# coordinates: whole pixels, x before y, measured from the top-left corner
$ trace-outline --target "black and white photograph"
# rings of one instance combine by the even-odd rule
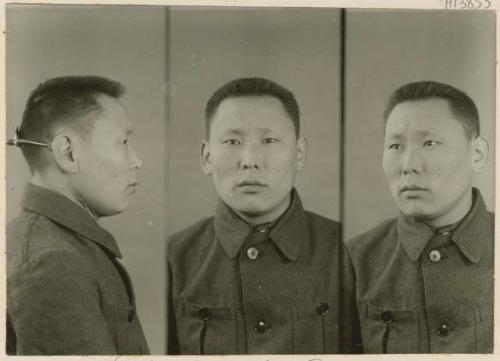
[[[494,354],[495,172],[497,19],[494,1],[447,1],[432,9],[395,7],[277,4],[178,3],[123,4],[4,3],[5,97],[5,218],[3,244],[5,256],[4,356],[108,355],[232,355],[310,355],[321,361],[325,355],[400,354]]]

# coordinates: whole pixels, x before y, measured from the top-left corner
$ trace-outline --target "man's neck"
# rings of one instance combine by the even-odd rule
[[[58,177],[44,174],[36,173],[32,176],[31,183],[35,185],[49,190],[64,196],[80,206],[81,207],[88,212],[91,217],[97,221],[99,219],[91,211],[82,199],[81,201],[74,193],[65,181],[62,180]]]
[[[466,217],[469,213],[472,208],[474,199],[473,200],[473,196],[472,187],[464,195],[450,211],[443,215],[434,219],[430,220],[421,220],[425,223],[434,228],[440,228],[458,223]]]
[[[249,215],[244,214],[235,210],[234,209],[235,213],[247,223],[252,226],[256,226],[267,223],[272,223],[284,214],[287,210],[291,203],[291,192],[278,206],[270,212],[260,215],[255,216]]]

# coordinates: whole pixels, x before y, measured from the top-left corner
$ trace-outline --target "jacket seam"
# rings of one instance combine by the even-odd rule
[[[40,216],[41,215],[37,214],[35,219],[32,222],[30,226],[29,233],[27,237],[27,241],[24,248],[23,257],[23,263],[27,263],[29,261],[28,250],[30,246],[32,238],[34,228],[36,223],[39,222],[40,218]]]

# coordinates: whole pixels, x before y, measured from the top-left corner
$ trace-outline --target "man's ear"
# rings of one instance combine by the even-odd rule
[[[297,169],[298,171],[302,171],[305,167],[307,159],[308,148],[308,144],[307,139],[303,137],[299,137],[297,141]]]
[[[485,166],[487,162],[489,150],[489,145],[487,140],[481,136],[477,136],[473,141],[472,148],[473,146],[472,153],[473,151],[472,158],[472,162],[473,162],[472,166],[475,173],[481,172]]]
[[[56,135],[51,144],[51,149],[56,163],[59,168],[65,173],[78,173],[78,166],[77,161],[74,150],[74,143],[69,135]]]
[[[201,147],[200,151],[201,151],[200,155],[202,168],[204,174],[209,175],[212,173],[211,159],[210,158],[209,145],[207,140],[203,140],[201,143]]]

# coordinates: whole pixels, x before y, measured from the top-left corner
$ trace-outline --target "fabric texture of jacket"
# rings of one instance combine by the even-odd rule
[[[355,270],[357,299],[364,351],[370,353],[493,353],[494,237],[494,214],[487,211],[478,189],[473,189],[473,205],[467,216],[453,229],[434,229],[401,214],[398,218],[386,221],[368,232],[349,241],[347,247]]]
[[[28,183],[25,191],[21,214],[8,225],[7,242],[7,354],[58,355],[67,354],[82,355],[127,354],[144,354],[149,352],[135,308],[133,291],[128,274],[117,259],[122,257],[113,236],[98,225],[84,209],[64,196]]]
[[[293,190],[291,203],[287,211],[272,225],[252,227],[239,218],[224,202],[220,201],[215,216],[202,220],[169,238],[167,251],[168,267],[168,342],[167,353],[172,354],[301,354],[358,352],[359,341],[356,322],[352,269],[344,268],[346,254],[340,240],[340,225],[336,222],[304,210],[297,192]]]

